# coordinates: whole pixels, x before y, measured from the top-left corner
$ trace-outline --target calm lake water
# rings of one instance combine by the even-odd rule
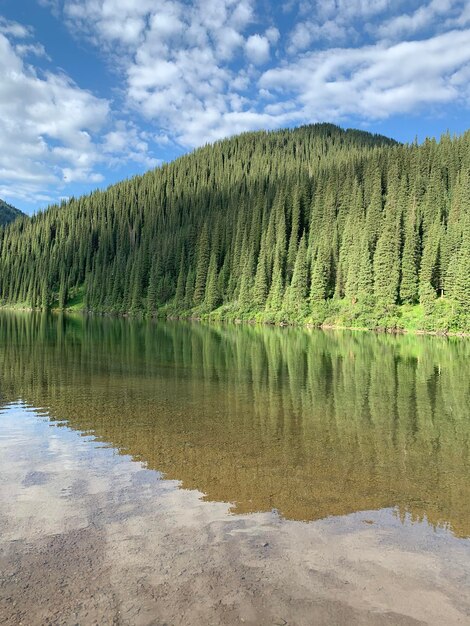
[[[225,326],[1,313],[0,322],[0,624],[404,624],[470,624],[470,341],[454,338],[399,336],[258,327]]]

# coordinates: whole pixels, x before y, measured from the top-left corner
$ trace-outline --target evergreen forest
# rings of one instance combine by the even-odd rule
[[[456,138],[449,135],[405,145],[380,136],[323,123],[278,131],[247,133],[208,145],[148,173],[121,182],[102,191],[54,205],[30,218],[23,217],[0,229],[0,297],[2,305],[45,310],[51,308],[115,314],[236,320],[371,328],[470,332],[470,131]]]

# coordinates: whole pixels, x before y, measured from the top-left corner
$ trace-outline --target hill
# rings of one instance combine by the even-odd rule
[[[1,199],[0,200],[0,226],[5,225],[13,221],[19,217],[25,215],[21,211],[10,205]]]
[[[0,297],[4,303],[43,308],[83,307],[96,312],[203,317],[355,326],[470,331],[470,131],[457,138],[428,139],[421,145],[402,145],[384,137],[321,123],[283,131],[248,133],[201,148],[149,173],[51,208],[24,223],[13,223],[0,233]]]

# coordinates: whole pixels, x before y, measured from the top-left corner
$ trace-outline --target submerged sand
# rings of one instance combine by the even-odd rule
[[[229,503],[206,502],[198,491],[181,489],[176,481],[172,481],[70,429],[56,426],[19,404],[7,407],[0,416],[0,625],[57,625],[230,625],[234,624],[347,625],[470,624],[470,540],[455,537],[448,529],[435,529],[425,521],[400,520],[393,509],[369,511],[307,523],[284,520],[275,512],[231,515]]]

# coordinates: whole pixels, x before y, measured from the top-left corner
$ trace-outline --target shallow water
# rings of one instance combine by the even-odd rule
[[[0,624],[165,624],[359,624],[470,624],[470,376],[470,341],[432,337],[399,337],[358,333],[164,323],[1,314],[0,319],[0,615]]]

